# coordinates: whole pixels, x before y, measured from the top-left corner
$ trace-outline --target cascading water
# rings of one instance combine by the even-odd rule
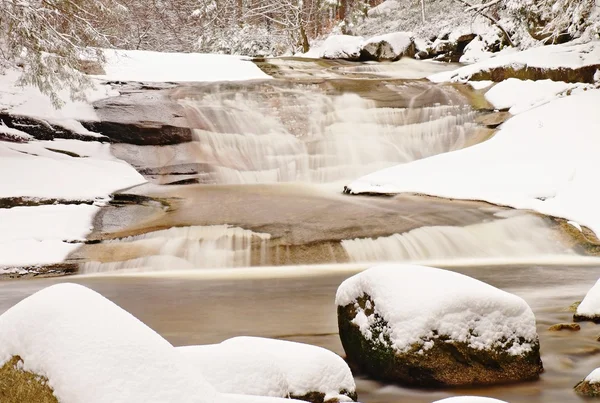
[[[379,169],[425,157],[462,148],[476,142],[477,128],[473,121],[476,114],[461,96],[451,88],[431,90],[432,85],[413,84],[391,85],[362,94],[327,90],[313,84],[299,85],[292,88],[282,85],[265,84],[255,91],[250,88],[243,92],[223,86],[211,87],[198,92],[184,92],[176,95],[187,112],[188,121],[193,128],[193,141],[173,146],[147,147],[132,153],[130,148],[121,153],[116,145],[116,154],[134,165],[165,169],[170,165],[178,177],[152,176],[148,178],[159,183],[177,182],[183,180],[197,183],[234,184],[291,182],[326,183],[347,181]],[[415,105],[414,100],[424,96],[432,101],[429,106]],[[395,99],[377,100],[377,95],[382,93]]]
[[[257,264],[266,264],[266,242],[271,236],[267,234],[256,233],[240,228],[221,225],[219,226],[206,226],[176,227],[165,230],[151,232],[141,235],[107,241],[103,245],[105,257],[101,261],[91,261],[81,265],[80,271],[84,273],[107,272],[128,269],[134,269],[147,271],[160,270],[177,270],[199,268],[232,267],[246,267],[252,264],[253,249],[259,257]],[[110,258],[118,260],[109,262]]]
[[[574,255],[573,251],[560,240],[544,219],[533,215],[526,214],[463,227],[447,226],[434,226],[417,228],[408,232],[385,237],[348,240],[342,241],[342,246],[352,262],[401,261],[418,261],[445,260],[465,258],[533,258],[543,256]]]

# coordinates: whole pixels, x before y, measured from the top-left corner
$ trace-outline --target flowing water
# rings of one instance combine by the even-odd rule
[[[416,195],[388,197],[353,196],[341,194],[345,182],[378,169],[470,146],[490,138],[494,131],[475,123],[481,112],[472,109],[469,90],[459,86],[437,86],[421,79],[448,66],[410,61],[386,64],[365,64],[289,59],[278,59],[260,64],[277,79],[267,81],[178,86],[169,95],[182,106],[192,133],[192,142],[162,146],[114,144],[111,151],[137,168],[150,184],[123,190],[97,215],[89,241],[72,254],[68,261],[79,264],[80,272],[94,275],[0,283],[0,313],[31,293],[56,282],[73,281],[95,289],[141,319],[175,345],[215,343],[236,335],[257,335],[311,343],[344,354],[337,333],[336,309],[333,304],[336,287],[346,278],[376,261],[420,262],[453,269],[524,297],[536,314],[546,372],[538,382],[463,391],[452,390],[422,391],[383,384],[357,376],[359,399],[367,403],[428,402],[458,393],[492,396],[512,402],[556,402],[579,401],[570,388],[600,363],[600,345],[595,339],[600,329],[585,323],[579,333],[548,332],[548,325],[571,320],[567,307],[581,298],[600,275],[599,261],[583,255],[578,241],[567,235],[558,220],[478,202],[446,200]]]

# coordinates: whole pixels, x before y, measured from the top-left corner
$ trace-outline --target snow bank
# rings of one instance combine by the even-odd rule
[[[391,264],[373,267],[346,280],[339,287],[336,296],[336,305],[341,306],[355,304],[356,300],[367,294],[373,300],[374,312],[368,316],[358,304],[357,314],[353,321],[368,341],[372,336],[370,328],[376,321],[376,313],[388,323],[390,347],[399,352],[407,352],[413,344],[422,345],[423,351],[433,347],[433,342],[423,343],[426,339],[432,337],[432,331],[456,341],[467,343],[471,348],[478,349],[504,348],[510,355],[518,355],[532,351],[532,342],[537,339],[534,314],[525,301],[521,298],[469,277],[449,271],[424,266]]]
[[[212,54],[184,53],[170,53],[146,51],[120,50],[105,50],[106,62],[104,66],[105,74],[97,77],[108,80],[129,81],[164,82],[193,82],[250,80],[255,79],[266,79],[271,78],[259,69],[249,58],[239,56]]]
[[[300,397],[312,392],[325,393],[325,400],[338,398],[342,401],[352,401],[345,396],[339,394],[342,389],[353,393],[356,388],[350,369],[343,359],[334,353],[323,348],[301,343],[256,337],[237,337],[224,341],[220,345],[224,350],[229,349],[240,352],[259,352],[265,357],[269,357],[269,361],[276,363],[283,373],[288,385],[288,391],[290,395]],[[246,366],[238,369],[250,375]],[[248,356],[248,361],[252,361],[252,356]],[[267,366],[266,370],[270,370]]]
[[[363,37],[352,36],[348,35],[331,35],[319,46],[313,48],[306,53],[302,55],[303,57],[333,59],[357,59],[360,57],[360,53],[364,39]]]
[[[109,86],[95,83],[93,87],[84,92],[88,102],[80,101],[72,101],[68,90],[58,91],[58,96],[64,104],[60,109],[56,109],[48,96],[41,93],[37,87],[31,86],[18,86],[17,82],[21,74],[18,70],[9,69],[0,74],[0,109],[15,115],[27,116],[45,121],[54,126],[59,126],[65,128],[81,135],[93,137],[103,137],[96,133],[90,132],[81,125],[78,121],[97,121],[98,118],[91,104],[93,101],[120,94]]]
[[[78,200],[105,197],[115,190],[143,183],[144,179],[134,168],[122,161],[110,156],[108,144],[102,147],[107,153],[97,158],[78,158],[47,150],[45,145],[52,146],[46,142],[41,144],[35,142],[24,144],[0,143],[0,197],[28,197],[70,199]],[[61,143],[57,142],[56,148],[60,148]]]
[[[586,318],[592,319],[597,318],[600,320],[600,280],[598,280],[594,286],[589,290],[585,297],[577,308],[575,316],[581,319]]]
[[[432,403],[508,403],[503,401],[496,399],[486,397],[470,396],[458,396],[454,397],[439,400]]]
[[[100,207],[85,205],[55,205],[28,207],[16,207],[9,209],[0,209],[0,266],[20,266],[57,263],[62,261],[80,245],[63,241],[82,241],[92,227],[92,219]]]
[[[573,44],[551,45],[533,48],[520,52],[502,53],[495,57],[490,58],[471,65],[465,66],[453,71],[439,73],[428,77],[432,82],[458,81],[466,81],[473,75],[478,72],[487,70],[498,67],[509,66],[517,68],[534,67],[550,69],[565,68],[578,68],[600,63],[600,41],[583,44]]]
[[[23,144],[0,142],[0,198],[19,198],[71,200],[92,200],[108,197],[113,191],[143,183],[144,179],[134,168],[112,156],[110,152],[110,145],[96,142],[85,142],[73,140],[56,140],[52,141],[34,141]],[[77,205],[48,205],[0,209],[0,266],[23,266],[58,263],[62,261],[80,245],[70,242],[84,240],[92,225],[92,219],[100,208],[92,205],[81,204]],[[70,156],[57,151],[76,153],[81,157]]]
[[[510,78],[495,85],[485,94],[485,98],[497,109],[509,109],[509,113],[516,114],[556,99],[559,96],[566,95],[568,91],[585,88],[592,89],[592,85],[580,84],[572,84],[563,82],[548,80],[521,80],[514,78]]]
[[[181,402],[216,403],[217,392],[200,376],[191,367],[166,340],[134,317],[97,293],[82,286],[71,284],[60,284],[45,289],[25,299],[0,316],[0,366],[15,355],[21,356],[24,362],[24,370],[47,377],[50,386],[61,403],[82,403]]]
[[[496,204],[537,211],[543,214],[565,218],[587,226],[595,232],[600,234],[600,216],[598,208],[600,201],[600,193],[597,188],[595,174],[600,168],[600,161],[597,157],[600,152],[597,136],[600,131],[600,115],[597,110],[600,103],[600,90],[575,91],[572,95],[557,99],[513,117],[502,125],[500,131],[490,140],[472,147],[439,155],[386,169],[367,175],[346,186],[353,193],[401,193],[406,192],[426,194],[449,198],[483,200]]]

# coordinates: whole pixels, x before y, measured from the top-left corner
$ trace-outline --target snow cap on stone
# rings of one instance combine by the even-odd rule
[[[267,351],[243,348],[243,346],[229,346],[220,344],[212,345],[186,346],[176,348],[194,367],[198,373],[211,383],[219,392],[261,396],[286,397],[289,393],[289,386],[283,370],[279,367],[277,358]]]
[[[370,328],[375,324],[377,314],[387,322],[391,347],[400,352],[408,351],[414,344],[421,345],[424,350],[433,347],[433,343],[423,341],[434,337],[435,333],[446,336],[455,341],[467,343],[471,348],[480,349],[501,348],[511,355],[517,355],[529,352],[537,338],[534,313],[523,299],[477,280],[455,272],[424,266],[391,264],[373,267],[344,281],[337,290],[336,304],[343,307],[354,303],[357,308],[357,314],[353,321],[368,340],[372,336]],[[374,304],[374,312],[369,315],[358,305],[357,300],[367,294]]]
[[[591,318],[596,317],[600,318],[600,278],[595,284],[588,292],[583,300],[579,305],[576,311],[576,316],[580,316],[587,317]]]
[[[255,337],[236,337],[220,343],[223,348],[235,349],[235,351],[251,351],[260,353],[276,362],[285,375],[288,385],[290,395],[299,397],[311,392],[325,393],[325,401],[336,397],[345,402],[346,397],[338,394],[342,389],[353,393],[356,388],[352,374],[346,362],[335,353],[320,347],[295,342]]]
[[[507,402],[496,399],[486,397],[470,396],[457,396],[455,397],[448,398],[441,400],[436,401],[432,403],[507,403]]]
[[[44,289],[18,303],[0,316],[0,366],[17,354],[23,359],[25,370],[48,378],[48,383],[60,403],[129,403],[134,402],[157,403],[216,403],[217,393],[166,340],[133,316],[99,294],[83,286],[72,284],[59,284]]]

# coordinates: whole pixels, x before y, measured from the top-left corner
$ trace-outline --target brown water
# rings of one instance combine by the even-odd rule
[[[333,303],[336,287],[361,266],[324,267],[252,269],[217,271],[181,272],[164,275],[77,277],[0,283],[0,313],[28,295],[51,284],[66,281],[80,283],[99,292],[136,316],[176,346],[183,345],[215,343],[236,335],[255,335],[304,342],[324,347],[343,355],[337,332],[336,309]],[[600,332],[600,326],[583,322],[581,332],[551,332],[546,329],[552,324],[570,321],[571,313],[566,310],[572,303],[581,299],[600,275],[600,265],[584,267],[560,266],[494,267],[476,267],[453,269],[523,297],[531,306],[537,319],[545,371],[539,381],[519,384],[467,390],[444,390],[432,391],[408,389],[379,383],[357,375],[359,400],[368,403],[424,403],[455,394],[473,394],[499,398],[512,403],[527,402],[574,402],[582,400],[571,391],[574,385],[600,364],[600,342],[595,341]]]

